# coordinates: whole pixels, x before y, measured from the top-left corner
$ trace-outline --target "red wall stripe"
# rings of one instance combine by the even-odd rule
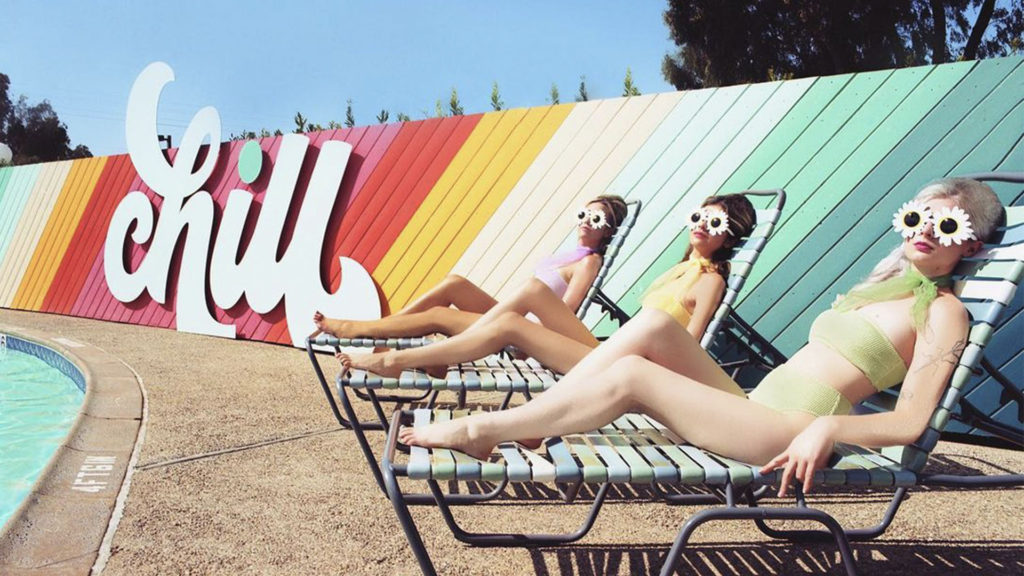
[[[135,177],[135,171],[127,155],[112,156],[108,161],[93,190],[81,190],[76,193],[91,194],[89,202],[78,224],[42,306],[43,311],[67,314],[71,311],[76,299],[81,291],[91,265],[102,247],[102,235],[106,233],[103,223],[108,222],[117,200],[123,195],[122,188]]]

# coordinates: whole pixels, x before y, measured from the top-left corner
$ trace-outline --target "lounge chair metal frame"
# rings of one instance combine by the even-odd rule
[[[705,522],[721,520],[751,520],[769,537],[797,542],[831,540],[836,544],[847,575],[858,574],[849,542],[874,539],[886,531],[911,486],[1007,486],[1024,484],[1024,475],[966,476],[921,473],[957,403],[962,389],[975,373],[1004,308],[1009,305],[1024,272],[1024,206],[1008,208],[1008,225],[1001,230],[998,238],[975,257],[962,261],[955,272],[955,290],[972,316],[967,345],[925,432],[912,445],[872,450],[840,444],[829,468],[815,472],[817,486],[864,486],[896,488],[891,500],[878,525],[847,530],[828,512],[810,507],[798,485],[795,490],[795,506],[760,507],[752,489],[761,486],[777,486],[782,472],[761,475],[758,468],[679,443],[662,425],[643,415],[627,415],[599,431],[546,440],[548,458],[511,443],[498,445],[504,462],[480,461],[452,450],[411,447],[408,463],[398,463],[397,433],[401,426],[420,425],[465,414],[431,410],[398,411],[392,416],[382,468],[388,495],[424,575],[436,573],[407,507],[411,502],[396,479],[401,476],[425,480],[444,519],[458,541],[477,546],[544,546],[578,541],[590,530],[613,482],[716,487],[725,505],[696,513],[683,524],[660,571],[663,576],[672,575],[692,532]],[[564,534],[469,533],[459,526],[450,512],[450,495],[442,494],[438,480],[521,482],[569,482],[581,480],[601,484],[589,513],[578,530]],[[784,530],[771,527],[766,521],[796,519],[818,522],[825,530]]]
[[[459,393],[457,406],[462,408],[466,391],[498,391],[506,394],[498,409],[506,408],[515,393],[522,393],[528,400],[532,393],[540,392],[554,384],[559,376],[532,360],[501,359],[494,356],[475,362],[450,367],[446,379],[433,378],[419,371],[407,371],[399,378],[383,378],[360,371],[353,371],[352,376],[338,375],[335,383],[341,409],[331,393],[308,339],[307,351],[332,412],[343,427],[352,429],[374,477],[382,492],[387,493],[382,472],[365,433],[369,430],[387,430],[388,417],[380,402],[404,403],[421,401],[431,396],[426,407],[434,407],[439,392],[449,390]],[[732,311],[732,306],[750,271],[774,230],[785,203],[785,193],[782,189],[742,192],[749,195],[775,199],[770,208],[757,211],[758,224],[751,236],[736,248],[731,261],[732,267],[723,299],[702,339],[702,345],[711,342],[715,333]],[[491,490],[481,494],[450,494],[447,501],[456,504],[467,504],[495,498],[504,490],[506,483],[500,482]],[[377,418],[377,422],[363,422],[358,418],[347,389],[370,402]],[[420,396],[380,395],[377,390],[395,390],[420,391]],[[608,269],[605,265],[591,290],[591,297],[599,293]],[[427,493],[410,498],[417,503],[433,503],[432,499]],[[579,483],[568,487],[567,499],[573,499]],[[582,305],[577,316],[582,318],[586,311]],[[690,501],[699,500],[703,496],[695,495]],[[617,253],[621,242],[614,247]],[[635,218],[627,224],[632,227]]]
[[[319,337],[306,339],[306,351],[316,376],[325,394],[335,417],[343,428],[353,428],[352,420],[342,415],[333,397],[322,369],[317,359],[314,346],[329,347],[335,352],[340,352],[343,347],[364,347],[400,349],[430,345],[442,337],[431,335],[421,337],[401,338],[336,338],[322,333]],[[634,226],[642,208],[642,201],[637,199],[626,202],[627,213],[605,251],[602,266],[587,293],[576,314],[578,318],[583,318],[592,300],[600,293],[600,289],[608,275],[612,265],[623,244]],[[362,425],[365,430],[385,430],[387,419],[379,405],[380,401],[399,404],[423,401],[430,397],[430,405],[437,401],[438,392],[433,390],[422,390],[418,396],[388,394],[384,395],[373,395],[356,389],[355,394],[363,400],[372,402],[380,422],[369,422]],[[459,403],[464,402],[464,397],[460,394]]]

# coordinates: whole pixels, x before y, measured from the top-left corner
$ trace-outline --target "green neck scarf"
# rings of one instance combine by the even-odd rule
[[[915,301],[911,311],[915,327],[921,328],[926,320],[928,307],[937,295],[938,288],[952,285],[952,280],[949,275],[933,278],[928,278],[911,265],[903,274],[862,288],[853,290],[832,307],[840,312],[854,310],[875,302],[894,300],[913,294]]]

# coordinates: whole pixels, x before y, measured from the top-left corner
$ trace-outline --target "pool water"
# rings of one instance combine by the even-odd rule
[[[34,356],[6,347],[0,347],[0,527],[4,524],[26,496],[40,473],[67,435],[79,412],[84,396],[77,384],[62,372]]]

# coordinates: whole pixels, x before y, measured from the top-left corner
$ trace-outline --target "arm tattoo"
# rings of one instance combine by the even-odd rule
[[[942,364],[947,363],[955,367],[966,346],[966,340],[961,339],[957,341],[949,351],[938,351],[934,353],[926,354],[927,362],[918,368],[915,372],[921,372],[927,368],[930,369],[930,374],[934,375]]]

